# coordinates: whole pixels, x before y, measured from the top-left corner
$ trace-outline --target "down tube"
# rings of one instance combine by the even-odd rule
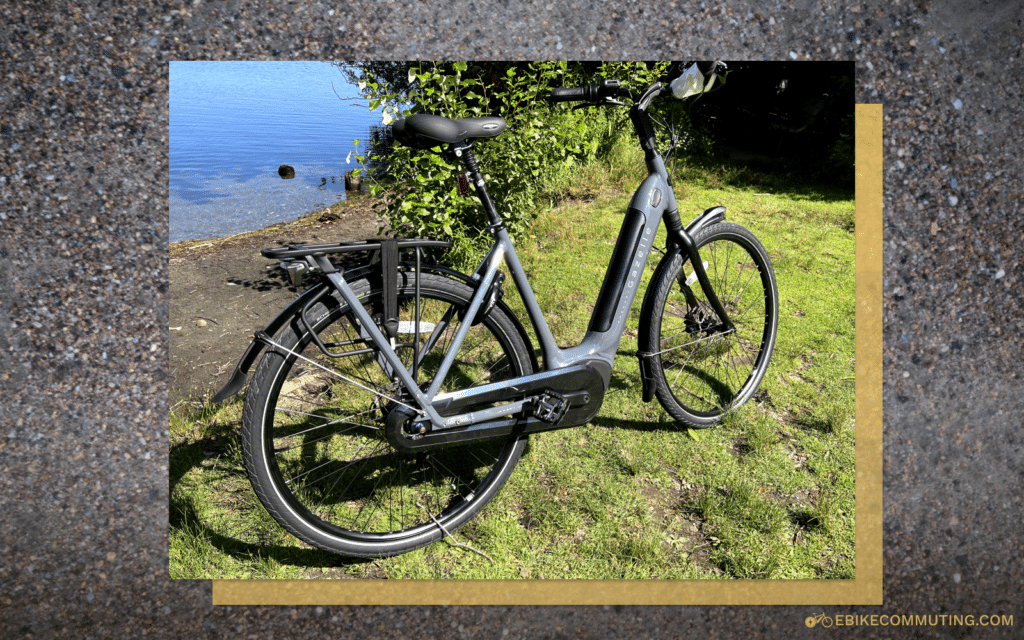
[[[669,188],[660,176],[652,174],[643,182],[631,201],[613,254],[611,263],[596,304],[587,335],[579,347],[563,352],[567,363],[586,358],[598,358],[612,364],[634,301],[667,203],[672,201]]]

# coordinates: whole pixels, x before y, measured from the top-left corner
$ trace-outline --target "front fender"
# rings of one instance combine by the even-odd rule
[[[691,237],[695,237],[704,227],[724,220],[726,209],[724,206],[715,206],[704,211],[686,226],[686,231]]]

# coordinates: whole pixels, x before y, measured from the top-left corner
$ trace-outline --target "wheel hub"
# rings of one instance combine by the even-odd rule
[[[430,432],[430,420],[423,419],[413,410],[406,406],[396,405],[387,416],[385,423],[385,437],[396,449],[402,450],[410,440],[417,440]]]
[[[709,303],[701,301],[697,306],[688,308],[687,312],[684,318],[685,326],[687,331],[690,335],[697,336],[711,332],[719,326],[718,317]]]

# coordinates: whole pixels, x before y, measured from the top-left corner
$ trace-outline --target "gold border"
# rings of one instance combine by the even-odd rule
[[[882,408],[881,385],[882,361],[882,105],[856,105],[856,369],[856,580],[702,581],[599,581],[575,580],[513,581],[372,581],[355,580],[277,581],[213,580],[213,605],[366,604],[370,605],[425,604],[570,604],[697,604],[882,605]]]

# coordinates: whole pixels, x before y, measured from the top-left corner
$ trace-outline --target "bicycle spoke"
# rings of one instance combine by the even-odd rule
[[[304,477],[313,472],[339,460],[341,456],[335,458],[297,475],[292,477],[286,481],[286,484],[291,484],[298,479]],[[344,470],[360,460],[351,461],[333,474]],[[355,453],[357,454],[364,448],[370,444],[368,443],[361,446]],[[312,485],[308,484],[305,484],[300,487],[300,490]],[[315,483],[321,481],[319,479],[313,482]]]
[[[388,396],[378,391],[358,383],[346,376],[323,366],[297,353],[278,344],[272,340],[268,342],[273,346],[287,353],[310,363],[325,371],[346,381],[356,386],[385,399],[413,410],[418,411],[415,408],[394,398]]]
[[[268,351],[284,356],[272,359],[280,372],[266,377],[277,386],[265,393],[269,406],[250,413],[263,416],[267,424],[259,431],[273,436],[261,441],[262,455],[270,458],[276,484],[273,491],[263,490],[261,496],[284,496],[286,505],[273,505],[273,514],[283,520],[296,516],[320,527],[329,522],[334,540],[348,532],[374,534],[374,539],[398,541],[433,522],[417,504],[424,504],[441,523],[450,522],[456,513],[472,512],[491,499],[465,500],[508,478],[492,471],[523,450],[519,438],[491,443],[467,444],[450,455],[445,451],[416,456],[397,452],[383,435],[389,414],[399,407],[413,408],[412,394],[392,378],[389,365],[366,349],[376,350],[351,320],[353,314],[342,304],[327,312],[316,309],[307,315],[316,318],[321,340],[344,358],[330,358],[322,353],[311,337],[270,340]],[[393,347],[402,365],[410,370],[416,357],[419,381],[432,380],[456,337],[473,291],[462,283],[435,276],[425,276],[434,284],[423,289],[418,318],[411,284],[399,290],[399,339]],[[444,382],[445,391],[456,391],[531,372],[528,350],[511,344],[522,344],[513,324],[499,307],[470,327]],[[380,318],[381,293],[375,289],[368,293],[355,292],[372,318]],[[423,332],[416,333],[417,319]]]
[[[372,496],[375,496],[382,480],[385,474],[381,474],[377,478],[369,494],[370,497],[362,501],[362,505],[357,513],[354,517],[353,520],[358,528],[360,517],[364,511],[373,501]],[[367,519],[372,521],[372,515],[376,509],[371,508],[369,514],[371,518]]]
[[[448,474],[446,477],[450,478],[454,481],[459,481],[459,476],[453,472],[444,464],[437,458],[432,459],[432,464],[435,464],[441,467],[444,472]],[[457,490],[454,484],[450,483],[453,490]]]
[[[658,355],[680,349],[684,347],[690,346],[711,340],[719,336],[726,335],[730,335],[734,332],[731,331],[723,333],[699,338],[693,341],[658,351],[649,355]],[[683,331],[673,335],[680,335],[687,332]]]
[[[284,436],[288,438],[293,437],[321,428],[335,424],[346,423],[373,429],[380,429],[377,427],[355,422],[351,422],[351,418],[369,413],[369,410],[364,412],[353,414],[344,418],[335,419],[323,424],[314,426],[309,429]],[[322,416],[315,414],[304,413],[292,410],[277,408],[276,411],[284,413],[299,415],[324,419],[329,420],[326,416]]]
[[[339,493],[344,496],[349,494],[349,490],[358,477],[358,474],[353,474],[345,488]],[[360,460],[353,461],[353,465],[357,462],[365,463],[371,456],[369,455]],[[369,453],[374,454],[381,450],[381,446],[379,442],[377,447]],[[331,510],[332,515],[337,506],[337,502]],[[336,486],[337,482],[333,485]]]
[[[374,376],[368,368],[364,359],[360,356],[358,361],[364,373],[364,377],[360,379],[367,385],[375,384],[371,380]],[[349,332],[349,327],[354,326],[354,319],[349,317],[341,328],[347,340],[354,340]],[[359,339],[363,339],[361,335]],[[368,341],[372,346],[372,342]]]
[[[335,437],[344,435],[354,430],[359,427],[364,427],[364,425],[356,425],[320,437],[312,440],[305,440],[299,444],[289,447],[279,447],[275,448],[275,453],[280,454],[299,448],[303,448],[308,447],[319,442],[323,442]],[[293,436],[286,436],[281,438],[276,438],[275,442],[279,440],[286,440]],[[369,427],[373,429],[379,430],[379,428]]]

